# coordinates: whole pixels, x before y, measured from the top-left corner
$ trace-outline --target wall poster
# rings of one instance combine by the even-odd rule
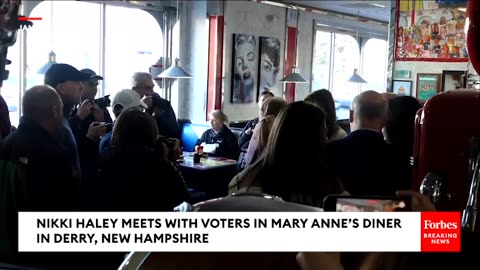
[[[466,29],[465,25],[466,17],[466,12],[457,8],[439,8],[437,4],[433,1],[416,1],[422,4],[409,7],[405,7],[406,1],[400,1],[399,6],[400,10],[397,14],[397,26],[395,60],[406,61],[430,61],[453,62],[467,62],[468,58],[466,40]]]
[[[280,41],[278,38],[266,37],[260,37],[260,51],[259,74],[259,82],[257,94],[257,103],[260,94],[264,91],[276,92],[278,85],[278,76],[280,69],[280,63],[281,59],[280,54]]]
[[[440,80],[441,74],[427,74],[419,73],[421,74],[417,74],[417,83],[416,87],[417,91],[416,98],[421,101],[425,101],[434,96],[439,92],[440,84]]]
[[[233,50],[232,73],[232,80],[231,103],[253,103],[254,94],[257,77],[258,58],[257,55],[257,41],[256,36],[244,34],[233,34]]]

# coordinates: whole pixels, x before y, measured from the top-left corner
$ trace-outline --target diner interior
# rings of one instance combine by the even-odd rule
[[[255,0],[174,0],[72,1],[2,0],[1,4],[0,121],[0,269],[265,269],[451,269],[463,263],[476,270],[480,263],[473,253],[479,242],[476,222],[480,179],[480,36],[480,0],[339,0],[335,1]],[[372,253],[234,252],[18,253],[17,213],[21,211],[164,211],[168,212],[223,211],[239,212],[296,211],[376,212],[395,211],[408,206],[408,211],[448,211],[461,213],[462,251],[458,253]]]

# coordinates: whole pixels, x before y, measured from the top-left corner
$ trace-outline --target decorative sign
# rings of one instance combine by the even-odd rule
[[[416,96],[418,100],[425,101],[434,96],[439,92],[440,84],[440,80],[441,74],[417,74],[417,83],[416,87],[417,91],[417,95]]]
[[[394,78],[399,79],[410,79],[411,77],[411,71],[409,70],[395,70],[394,74]]]
[[[397,25],[396,46],[395,59],[402,61],[431,61],[454,62],[467,62],[468,60],[465,23],[466,19],[466,13],[456,8],[437,8],[430,6],[435,5],[435,1],[422,1],[423,3],[428,2],[433,2],[427,6],[424,4],[419,7],[415,6],[410,10],[397,12]]]

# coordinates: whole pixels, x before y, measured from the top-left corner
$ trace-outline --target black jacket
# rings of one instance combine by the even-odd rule
[[[86,137],[89,127],[95,120],[92,114],[91,114],[82,120],[76,115],[77,109],[74,109],[70,114],[68,121],[72,131],[74,135],[77,146],[80,166],[82,174],[83,184],[88,191],[96,174],[98,170],[99,162],[99,141],[94,141]],[[112,123],[112,120],[107,109],[104,109],[105,121],[107,123]]]
[[[4,140],[0,149],[0,249],[16,249],[17,211],[49,211],[56,210],[70,211],[78,206],[79,179],[75,177],[71,157],[61,141],[61,133],[56,138],[34,122],[23,117],[19,128]],[[8,233],[8,239],[3,239],[7,236],[2,233]]]
[[[408,173],[404,171],[399,157],[394,148],[385,142],[382,134],[378,132],[370,130],[358,130],[351,133],[343,139],[332,141],[327,144],[327,148],[330,165],[333,168],[336,175],[344,184],[346,191],[353,195],[364,195],[393,196],[397,190],[410,188],[411,179]]]
[[[240,150],[236,140],[236,137],[228,127],[224,125],[222,129],[221,129],[219,133],[215,133],[213,129],[209,129],[202,134],[201,138],[197,142],[197,146],[204,142],[207,144],[220,144],[213,155],[215,156],[227,158],[236,160],[238,159]]]
[[[154,108],[157,108],[157,113],[154,115],[160,135],[169,138],[173,138],[180,139],[180,130],[175,113],[169,101],[160,97],[157,93],[152,94],[153,100],[152,100]],[[153,115],[153,110],[149,108],[148,112]]]
[[[258,116],[257,118],[251,120],[247,123],[242,132],[238,140],[238,144],[241,150],[245,152],[247,151],[249,143],[252,137],[253,133],[249,135],[248,135],[245,133],[249,128],[254,129],[257,124],[258,124],[259,120]]]
[[[183,179],[174,166],[168,161],[162,157],[162,153],[152,148],[141,146],[130,145],[132,146],[113,146],[106,148],[101,157],[100,175],[97,181],[96,191],[97,205],[100,210],[111,211],[172,211],[173,208],[185,201],[190,201],[190,197]]]

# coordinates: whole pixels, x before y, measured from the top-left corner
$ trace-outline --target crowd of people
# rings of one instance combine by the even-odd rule
[[[154,84],[150,74],[141,72],[133,74],[131,88],[119,91],[111,100],[107,97],[96,99],[98,80],[104,79],[91,70],[79,70],[69,64],[55,64],[45,73],[45,85],[36,86],[26,91],[22,99],[23,116],[17,129],[11,128],[5,102],[0,102],[0,251],[12,258],[23,257],[17,253],[17,211],[64,211],[87,210],[118,211],[170,211],[183,202],[192,202],[191,195],[176,160],[181,156],[180,131],[175,114],[169,102],[154,92]],[[386,96],[374,91],[361,92],[353,101],[350,119],[350,130],[346,131],[338,124],[333,97],[327,89],[311,92],[303,101],[289,103],[267,91],[260,94],[258,117],[248,122],[238,140],[228,126],[228,117],[220,110],[211,112],[211,129],[205,131],[197,143],[214,145],[211,155],[237,160],[238,173],[230,182],[228,189],[229,194],[248,192],[276,195],[285,201],[323,208],[323,200],[328,194],[377,195],[395,195],[398,190],[410,190],[411,174],[410,159],[413,147],[414,117],[421,106],[415,98]],[[107,109],[112,106],[113,119]]]

